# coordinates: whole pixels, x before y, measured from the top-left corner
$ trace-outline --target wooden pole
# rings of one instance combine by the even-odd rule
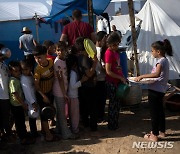
[[[136,72],[136,74],[134,75],[139,76],[140,74],[138,62],[137,46],[136,41],[136,34],[135,23],[134,8],[133,4],[133,0],[128,0],[129,13],[131,26],[132,38],[133,43],[134,57],[134,61]]]
[[[36,12],[34,17],[35,17],[36,30],[36,37],[38,44],[39,42],[39,37],[38,24],[38,17]]]
[[[88,11],[88,15],[89,23],[94,29],[94,25],[93,14],[93,4],[92,0],[88,0],[88,7],[87,5]]]

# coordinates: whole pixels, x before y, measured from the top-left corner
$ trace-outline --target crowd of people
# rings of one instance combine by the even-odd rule
[[[30,30],[27,27],[22,30],[23,35],[20,39],[20,48],[25,52],[25,59],[21,61],[10,61],[7,67],[4,62],[5,58],[0,53],[0,87],[0,125],[1,141],[6,140],[10,140],[15,137],[11,127],[15,124],[16,132],[18,138],[21,144],[31,144],[35,143],[35,139],[40,135],[37,130],[36,119],[40,117],[41,123],[41,132],[44,136],[44,140],[48,142],[57,141],[61,138],[64,139],[77,139],[80,133],[79,126],[80,121],[84,127],[88,127],[92,131],[97,131],[98,127],[98,122],[104,121],[106,99],[109,98],[108,111],[108,129],[115,130],[119,127],[118,122],[121,99],[116,96],[117,87],[119,83],[127,84],[127,79],[124,77],[120,61],[118,50],[119,43],[121,42],[121,35],[115,31],[108,35],[103,30],[95,33],[90,25],[81,21],[82,15],[78,9],[73,12],[73,22],[65,26],[59,42],[55,43],[49,40],[45,40],[41,46],[34,40]],[[153,141],[158,141],[158,135],[165,136],[165,118],[163,110],[162,101],[165,91],[168,78],[168,72],[169,70],[168,61],[165,57],[166,50],[171,57],[172,53],[172,49],[168,40],[163,41],[158,41],[152,44],[152,53],[154,57],[159,59],[151,74],[146,75],[142,75],[136,78],[137,81],[148,77],[160,77],[156,84],[151,85],[149,92],[151,108],[152,128],[152,132],[144,137]],[[87,38],[92,40],[96,47],[97,53],[90,57],[84,46],[84,42]],[[56,112],[56,117],[49,118],[44,111],[45,107],[49,107]],[[28,115],[29,119],[30,134],[27,130],[25,123],[25,116]],[[51,131],[49,125],[56,126],[54,132]],[[4,47],[1,43],[0,50]]]

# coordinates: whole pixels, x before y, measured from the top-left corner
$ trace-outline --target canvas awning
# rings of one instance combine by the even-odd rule
[[[31,0],[27,1],[23,0],[0,0],[0,21],[7,21],[27,19],[31,19],[35,14],[36,13],[40,16],[42,17],[49,16],[52,6],[52,0]]]

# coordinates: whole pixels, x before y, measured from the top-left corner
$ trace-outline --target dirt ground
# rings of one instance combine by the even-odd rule
[[[149,108],[146,97],[143,97],[142,103],[137,106],[130,106],[132,107],[127,106],[121,109],[119,118],[119,122],[120,128],[115,131],[111,131],[107,129],[107,123],[105,122],[99,124],[97,132],[91,132],[87,129],[81,127],[80,138],[76,140],[62,140],[55,142],[48,143],[44,141],[42,136],[38,138],[35,144],[27,146],[23,146],[19,144],[11,144],[4,150],[0,152],[1,153],[16,154],[14,153],[21,154],[42,154],[40,153],[59,154],[63,153],[70,154],[120,154],[118,153],[125,154],[148,154],[152,153],[163,154],[175,154],[179,153],[180,149],[180,112],[172,112],[165,108],[166,115],[166,119],[167,137],[159,141],[164,145],[163,149],[158,146],[154,148],[148,148],[143,146],[138,148],[139,147],[133,147],[133,143],[141,142],[141,143],[146,145],[151,143],[142,138],[145,133],[150,131],[151,127],[149,113]],[[40,131],[40,122],[38,119],[38,128]],[[173,145],[173,148],[168,147],[167,144]]]

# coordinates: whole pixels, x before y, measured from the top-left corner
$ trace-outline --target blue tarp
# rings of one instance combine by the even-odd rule
[[[49,22],[57,21],[65,17],[70,16],[72,15],[72,11],[76,9],[78,9],[82,11],[82,13],[87,13],[87,4],[88,0],[53,0],[53,2],[51,12],[49,17],[45,18],[46,21]],[[104,11],[110,2],[112,0],[92,0],[93,6],[93,10],[96,15],[99,15],[104,12]]]

